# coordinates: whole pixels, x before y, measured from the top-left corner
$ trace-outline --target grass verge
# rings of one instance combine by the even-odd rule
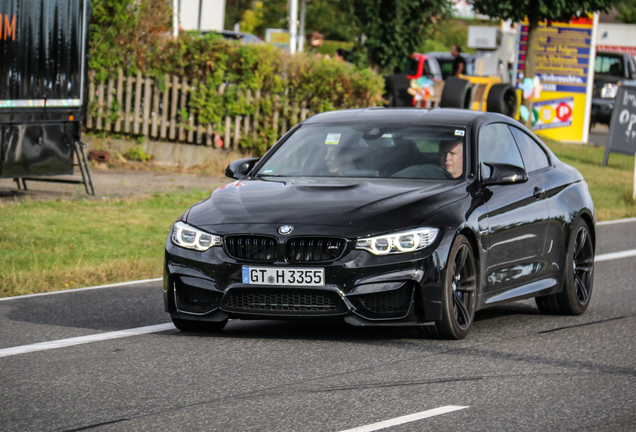
[[[544,138],[544,141],[557,156],[560,160],[573,166],[581,172],[587,182],[594,202],[597,221],[609,220],[632,217],[636,217],[636,201],[632,199],[634,176],[634,156],[611,153],[607,167],[602,167],[602,164],[605,148],[599,147],[575,144],[566,144]]]
[[[2,222],[0,229],[0,297],[51,291],[131,280],[160,277],[162,273],[163,245],[171,225],[189,206],[209,196],[210,192],[194,191],[121,199],[35,202],[27,200],[17,204],[11,204],[0,207]]]
[[[171,192],[170,193],[123,199],[34,202],[25,199],[22,203],[0,205],[0,252],[0,297],[11,296],[157,277],[162,275],[163,246],[170,226],[183,211],[196,202],[206,198],[210,191]],[[616,154],[610,156],[608,167],[601,167],[604,148],[560,143],[555,141],[544,140],[561,160],[574,166],[585,176],[595,203],[597,221],[636,216],[636,203],[632,198],[634,167],[634,157]]]

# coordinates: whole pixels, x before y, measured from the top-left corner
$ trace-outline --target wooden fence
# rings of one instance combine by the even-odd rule
[[[246,96],[248,103],[257,102],[261,98],[273,98],[273,113],[266,115],[257,108],[253,116],[224,116],[223,125],[199,123],[197,113],[192,113],[189,104],[189,93],[190,85],[186,78],[166,75],[162,86],[152,78],[142,76],[140,71],[136,76],[125,77],[120,69],[117,78],[109,79],[105,82],[96,82],[94,74],[89,72],[89,87],[88,91],[89,107],[85,121],[85,127],[90,130],[112,132],[119,134],[141,135],[153,139],[168,140],[238,150],[240,139],[251,136],[252,142],[265,141],[270,146],[281,136],[297,123],[314,114],[306,101],[290,103],[279,95],[262,94],[259,90],[253,94],[248,89]],[[440,90],[424,106],[433,107],[439,104]],[[275,131],[275,141],[269,143],[264,131]],[[185,109],[188,113],[187,120],[182,119],[179,113]],[[226,91],[225,83],[218,88],[219,95]]]
[[[293,126],[313,114],[305,101],[292,103],[283,103],[280,95],[262,95],[260,91],[246,93],[247,102],[256,104],[260,98],[273,98],[273,112],[269,115],[260,114],[258,107],[253,116],[224,116],[223,126],[214,124],[199,124],[197,113],[193,113],[189,107],[189,93],[190,85],[186,78],[165,75],[165,85],[161,86],[154,79],[142,76],[140,72],[135,76],[125,77],[120,69],[117,79],[109,79],[105,82],[96,82],[93,73],[89,74],[89,86],[88,93],[89,107],[85,121],[85,127],[90,130],[99,130],[121,134],[141,135],[150,138],[182,142],[233,149],[238,149],[241,138],[251,136],[253,142],[264,139],[264,130],[273,131],[277,137],[281,136]],[[187,121],[183,120],[179,114],[184,108],[188,113]],[[227,87],[223,83],[217,91],[222,95]]]

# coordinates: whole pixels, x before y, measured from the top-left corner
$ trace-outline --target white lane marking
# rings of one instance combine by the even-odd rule
[[[97,286],[78,288],[49,292],[30,294],[18,296],[0,298],[0,301],[4,301],[27,298],[59,294],[69,293],[83,291],[100,289],[105,288],[109,288],[122,286],[139,284],[160,281],[164,278],[155,278],[151,279],[132,281],[112,284]]]
[[[636,249],[632,249],[634,250],[629,250],[620,252],[610,253],[598,255],[595,258],[595,262],[599,262],[604,261],[617,259],[631,257],[636,256]]]
[[[355,428],[346,430],[340,432],[370,432],[415,421],[448,413],[468,408],[468,406],[455,406],[451,405],[437,408],[421,412],[400,417]]]
[[[110,332],[77,337],[33,344],[0,349],[0,357],[4,357],[46,350],[55,349],[94,342],[122,338],[176,329],[172,323],[161,324]]]
[[[608,225],[621,223],[625,223],[636,222],[636,217],[632,218],[627,218],[614,220],[599,222],[596,223],[597,226],[601,225]]]

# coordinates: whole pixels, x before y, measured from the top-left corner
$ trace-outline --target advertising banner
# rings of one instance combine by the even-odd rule
[[[533,100],[532,121],[534,129],[543,136],[560,141],[569,142],[587,142],[589,133],[589,119],[592,94],[594,68],[592,63],[595,53],[595,29],[597,18],[592,16],[565,23],[540,24],[536,60],[536,74],[540,82],[540,96]],[[521,24],[519,32],[519,46],[516,73],[516,87],[522,91],[525,74],[528,34],[528,26],[527,21]]]

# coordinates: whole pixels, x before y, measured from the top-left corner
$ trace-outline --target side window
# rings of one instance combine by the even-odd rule
[[[549,163],[548,157],[541,147],[528,135],[523,131],[515,127],[510,127],[512,132],[521,152],[528,172],[531,172],[548,167]]]
[[[427,59],[425,65],[425,70],[426,68],[427,72],[423,73],[429,77],[436,78],[442,75],[442,72],[439,66],[439,63],[434,59]]]
[[[479,135],[479,163],[500,163],[514,165],[524,169],[523,161],[521,155],[511,132],[506,124],[499,123],[487,125],[481,128]],[[488,178],[491,174],[487,172],[483,174]]]

